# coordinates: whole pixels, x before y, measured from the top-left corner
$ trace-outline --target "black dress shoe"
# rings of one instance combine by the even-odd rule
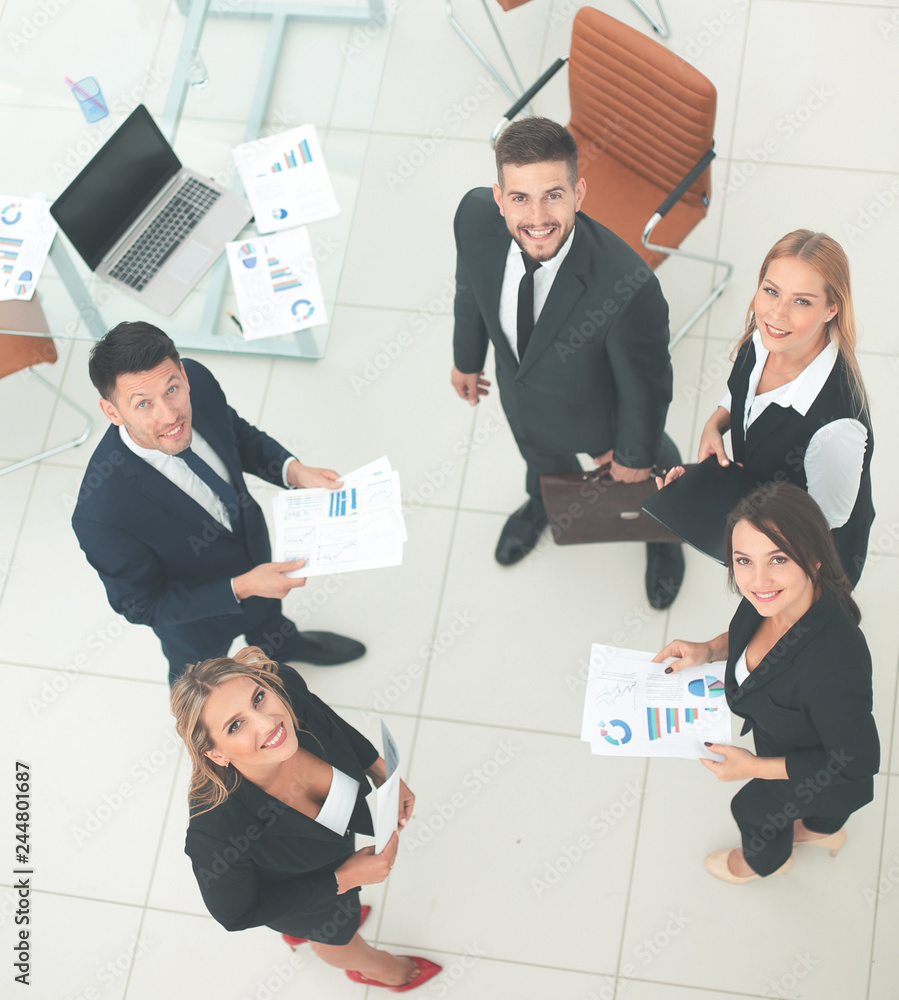
[[[358,659],[366,653],[366,647],[361,642],[334,633],[321,631],[309,631],[298,634],[304,640],[301,650],[295,655],[291,655],[292,650],[282,653],[281,658],[289,661],[306,663],[317,666],[325,667],[343,664]]]
[[[652,608],[663,610],[671,606],[678,593],[684,578],[685,564],[682,545],[677,543],[647,543],[647,563],[645,579],[646,593]]]
[[[518,562],[534,548],[543,529],[549,523],[542,501],[532,497],[520,508],[509,517],[500,535],[495,554],[496,561],[503,565],[512,565]]]

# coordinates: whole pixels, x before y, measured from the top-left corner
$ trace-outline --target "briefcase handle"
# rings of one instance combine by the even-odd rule
[[[581,473],[583,481],[593,484],[599,483],[603,485],[629,485],[631,484],[620,483],[611,477],[610,472],[612,463],[609,462],[597,467],[594,471]],[[664,479],[670,469],[654,466],[651,471],[650,478],[659,477]]]

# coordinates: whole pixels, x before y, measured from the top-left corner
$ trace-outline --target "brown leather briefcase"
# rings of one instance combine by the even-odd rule
[[[678,542],[682,540],[641,509],[641,503],[657,489],[654,476],[664,470],[653,470],[653,476],[643,482],[627,484],[613,480],[608,472],[612,465],[608,464],[591,471],[541,475],[541,490],[553,538],[557,544],[633,541],[642,542]]]

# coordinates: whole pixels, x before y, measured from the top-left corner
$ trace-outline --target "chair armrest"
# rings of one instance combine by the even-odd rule
[[[496,125],[491,134],[491,143],[494,144],[500,133],[546,84],[565,64],[568,60],[568,55],[557,59],[521,96],[505,113],[500,122]]]
[[[671,193],[666,198],[655,212],[656,221],[664,217],[667,213],[686,192],[704,171],[716,156],[714,148],[710,148],[691,169]]]

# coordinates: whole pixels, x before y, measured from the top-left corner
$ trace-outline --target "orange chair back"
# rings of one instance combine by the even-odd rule
[[[52,339],[48,337],[33,337],[10,334],[0,334],[0,379],[39,363],[56,363],[57,353]],[[31,301],[13,300],[0,302],[0,330],[19,330],[35,332],[49,332],[49,328],[36,294]]]
[[[694,67],[651,38],[594,8],[581,8],[574,19],[569,65],[570,128],[579,145],[579,172],[587,179],[587,195],[581,210],[617,233],[654,268],[666,257],[642,246],[641,233],[653,213],[713,143],[716,109],[716,87]],[[707,213],[710,192],[710,170],[706,170],[654,230],[651,241],[676,247]]]

